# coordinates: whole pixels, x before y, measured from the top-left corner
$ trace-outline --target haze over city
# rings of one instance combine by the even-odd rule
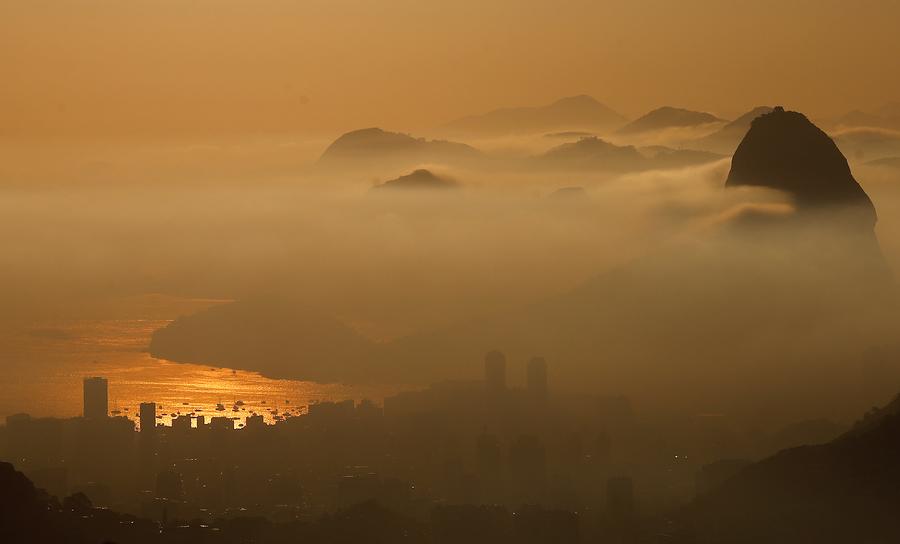
[[[660,542],[699,543],[890,542],[900,537],[896,526],[900,347],[896,271],[900,265],[900,4],[891,1],[639,2],[268,0],[8,1],[0,7],[0,528],[1,542]]]

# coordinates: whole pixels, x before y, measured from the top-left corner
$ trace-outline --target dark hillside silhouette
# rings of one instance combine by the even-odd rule
[[[385,182],[373,187],[374,190],[400,190],[404,191],[417,190],[454,189],[460,187],[456,182],[448,178],[437,175],[426,169],[418,169],[410,173]]]
[[[897,522],[897,513],[900,503],[900,396],[886,407],[869,413],[853,430],[827,444],[803,446],[783,451],[772,457],[748,467],[719,487],[700,497],[686,512],[688,542],[705,543],[744,543],[769,542],[774,544],[804,542],[836,543],[857,542],[900,542],[900,526]]]
[[[430,140],[399,133],[385,131],[379,128],[367,128],[346,133],[335,140],[323,153],[318,162],[318,167],[326,170],[361,169],[371,173],[371,167],[407,167],[423,162],[442,162],[455,164],[482,159],[482,154],[474,148],[465,144],[441,140]]]
[[[149,349],[152,355],[187,362],[212,363],[233,368],[257,369],[258,361],[266,361],[267,372],[276,375],[295,375],[299,372],[307,379],[329,382],[365,375],[366,369],[362,363],[374,348],[370,342],[336,319],[305,307],[301,301],[276,297],[258,297],[253,299],[217,306],[193,315],[181,317],[154,333]]]
[[[860,211],[873,226],[877,218],[872,202],[854,178],[846,159],[830,137],[806,118],[803,114],[778,107],[770,113],[756,118],[734,155],[731,171],[726,182],[726,187],[747,186],[762,186],[785,191],[791,195],[801,210],[807,210],[825,206],[848,207]]]

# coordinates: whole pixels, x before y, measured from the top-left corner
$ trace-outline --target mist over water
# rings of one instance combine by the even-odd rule
[[[727,320],[750,327],[785,316],[764,316],[760,296],[771,296],[790,308],[808,308],[820,295],[804,290],[819,265],[795,254],[795,235],[780,236],[777,225],[747,236],[737,226],[751,220],[789,217],[795,212],[788,196],[764,189],[721,187],[731,164],[727,158],[696,166],[629,172],[522,168],[518,165],[560,143],[553,138],[497,138],[490,162],[457,165],[425,162],[408,166],[320,170],[308,152],[303,169],[291,175],[264,169],[235,170],[230,180],[205,167],[223,156],[247,165],[286,153],[280,144],[217,146],[213,161],[185,147],[185,156],[196,162],[194,179],[166,179],[171,165],[136,147],[129,171],[159,182],[107,180],[69,186],[58,181],[27,188],[13,183],[2,190],[4,315],[12,335],[25,334],[58,317],[104,317],[97,302],[149,293],[228,300],[282,299],[343,324],[377,348],[371,358],[391,370],[385,372],[309,373],[288,346],[273,346],[264,360],[228,359],[230,365],[284,377],[354,382],[430,381],[477,376],[479,354],[496,346],[523,360],[537,353],[549,356],[558,386],[626,393],[657,407],[668,404],[679,410],[758,412],[756,399],[790,383],[832,356],[830,377],[808,400],[777,416],[778,421],[812,414],[830,404],[832,417],[845,420],[879,398],[861,396],[843,406],[826,399],[849,379],[866,388],[860,367],[864,350],[892,342],[876,295],[861,293],[835,270],[829,292],[842,300],[840,313],[860,315],[861,323],[849,330],[823,313],[823,322],[809,321],[816,311],[793,315],[809,331],[753,348],[700,332],[720,328],[723,315],[691,297],[694,289],[731,290],[721,301],[735,310]],[[541,341],[537,323],[516,323],[516,314],[549,302],[576,322],[584,304],[603,308],[602,333],[571,330],[572,338]],[[899,195],[885,172],[861,167],[859,179],[882,212],[877,234],[887,263],[898,263],[892,213]],[[458,188],[447,195],[421,191],[384,195],[371,190],[377,184],[418,167],[457,181]],[[633,274],[630,284],[580,301],[570,298],[604,282],[604,275]],[[660,317],[660,324],[631,322],[628,316],[670,305],[679,318]],[[695,335],[691,352],[672,352],[667,342],[689,329]],[[807,232],[811,247],[827,247],[831,236],[845,236],[840,230]],[[508,331],[477,332],[477,322],[505,323]],[[26,357],[7,356],[4,365],[11,370],[31,364]],[[316,144],[291,142],[285,149],[316,149]],[[685,387],[699,403],[683,405]],[[766,283],[765,275],[780,276],[777,287]],[[557,190],[581,187],[571,198]],[[624,339],[655,336],[660,343]],[[433,361],[427,366],[413,362],[420,355]],[[521,151],[505,155],[495,149],[512,147]],[[189,309],[166,318],[197,312]]]

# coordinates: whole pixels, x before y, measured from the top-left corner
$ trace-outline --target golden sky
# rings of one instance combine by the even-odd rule
[[[3,0],[0,6],[0,137],[7,139],[58,137],[133,137],[188,134],[326,130],[337,131],[376,125],[394,129],[423,130],[459,116],[505,106],[541,104],[566,95],[588,93],[631,118],[664,103],[734,115],[755,105],[781,103],[822,117],[900,99],[900,2],[889,0],[678,0],[53,0]]]

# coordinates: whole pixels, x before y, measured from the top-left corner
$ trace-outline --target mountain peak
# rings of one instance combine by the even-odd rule
[[[653,110],[618,130],[619,134],[636,134],[661,129],[691,127],[715,123],[724,123],[724,120],[709,113],[690,110],[668,106],[664,106]]]
[[[587,105],[592,106],[603,105],[598,101],[589,95],[583,94],[561,98],[552,103],[553,106],[568,105],[573,105],[582,106]]]
[[[626,121],[621,115],[590,96],[582,94],[558,99],[550,104],[539,106],[497,109],[480,115],[467,116],[450,123],[443,128],[453,131],[469,133],[513,134],[518,133],[539,133],[551,131],[595,129],[606,130],[620,125]]]
[[[439,176],[426,169],[417,169],[410,173],[388,181],[374,187],[374,189],[449,189],[458,187],[456,182],[450,179]]]
[[[755,119],[761,116],[769,113],[780,108],[783,112],[783,107],[779,106],[773,108],[769,106],[757,106],[726,125],[723,129],[724,130],[739,128],[746,131]]]
[[[778,105],[769,113],[754,119],[749,130],[735,152],[726,186],[760,186],[784,191],[791,195],[801,210],[826,205],[850,206],[862,209],[874,226],[876,210],[868,196],[852,175],[848,162],[830,137],[801,113],[787,110]]]

